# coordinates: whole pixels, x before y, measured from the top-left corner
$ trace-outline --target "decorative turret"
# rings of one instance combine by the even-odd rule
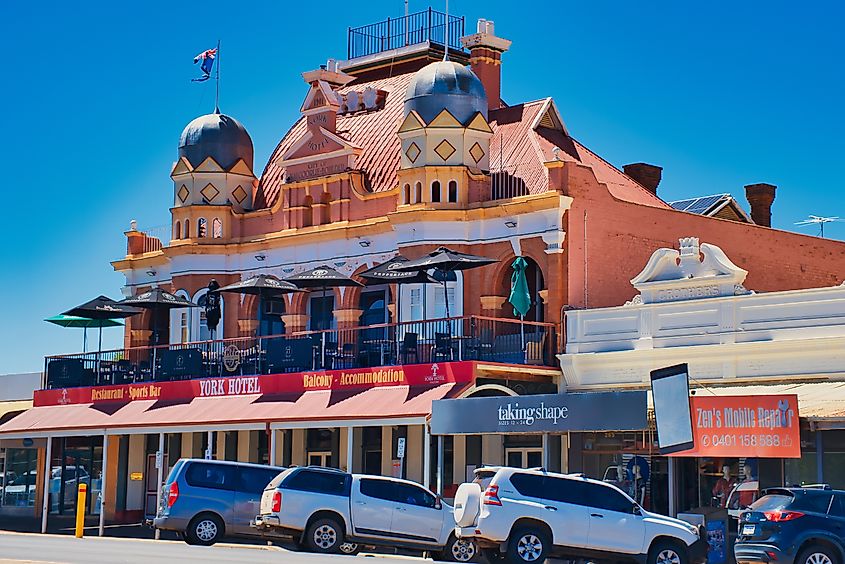
[[[190,122],[182,132],[179,145],[179,157],[170,174],[174,184],[173,231],[172,239],[218,239],[229,235],[229,223],[231,214],[218,210],[208,210],[209,206],[231,207],[239,211],[252,209],[254,189],[257,180],[253,172],[253,146],[251,138],[242,124],[235,119],[218,111],[201,116]]]
[[[464,204],[470,201],[469,187],[470,181],[481,177],[482,171],[489,171],[489,148],[492,131],[487,121],[488,105],[483,86],[478,78],[469,68],[454,62],[440,61],[428,65],[417,72],[407,90],[404,105],[405,118],[398,131],[402,144],[399,178],[402,192],[400,204]]]

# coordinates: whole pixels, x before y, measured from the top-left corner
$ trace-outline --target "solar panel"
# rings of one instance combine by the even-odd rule
[[[718,204],[730,198],[730,194],[716,194],[718,195],[707,196],[670,202],[670,204],[673,208],[695,214],[704,215]]]

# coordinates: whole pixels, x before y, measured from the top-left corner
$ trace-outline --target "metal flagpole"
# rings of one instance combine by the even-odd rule
[[[221,57],[220,46],[220,40],[218,39],[217,49],[216,54],[217,61],[216,78],[216,90],[215,107],[215,111],[219,112],[219,108],[220,74],[220,61]]]
[[[444,62],[448,60],[449,40],[449,5],[448,0],[446,0],[445,13],[445,19],[444,46],[445,47],[444,54]]]

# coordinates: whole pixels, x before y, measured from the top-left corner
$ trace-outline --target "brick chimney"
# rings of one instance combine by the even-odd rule
[[[746,196],[750,206],[752,219],[755,224],[762,226],[771,227],[771,207],[775,198],[776,186],[766,183],[758,183],[745,186]]]
[[[470,35],[461,38],[462,45],[470,51],[470,65],[473,72],[477,75],[484,86],[488,101],[488,109],[493,110],[502,106],[501,97],[501,55],[510,48],[512,42],[494,35],[494,22],[479,18],[477,26],[477,33]]]
[[[622,166],[624,173],[635,180],[653,194],[657,196],[657,189],[662,177],[662,167],[645,163],[633,163]]]

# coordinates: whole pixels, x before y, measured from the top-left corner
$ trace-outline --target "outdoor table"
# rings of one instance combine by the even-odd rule
[[[390,348],[394,342],[389,339],[367,339],[362,342],[366,345],[376,345],[378,348],[380,356],[380,365],[383,366],[385,365],[385,358],[389,352]]]

